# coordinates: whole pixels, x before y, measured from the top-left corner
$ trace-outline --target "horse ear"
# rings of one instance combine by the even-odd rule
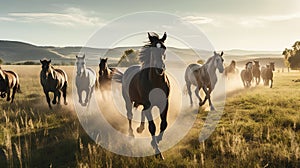
[[[50,63],[51,63],[51,59],[47,62]]]
[[[221,56],[223,56],[224,52],[223,54],[223,50],[221,53]]]
[[[164,32],[164,34],[162,38],[159,40],[163,42],[166,40],[167,36],[166,32]]]
[[[84,53],[83,58],[85,58],[85,54]]]
[[[109,59],[106,57],[105,60],[106,61]]]
[[[153,42],[153,38],[148,31],[148,37],[150,42],[152,43]]]
[[[40,63],[42,63],[42,60],[40,60]]]
[[[76,58],[78,58],[78,55],[76,55]]]
[[[214,53],[215,56],[217,54],[215,50]]]

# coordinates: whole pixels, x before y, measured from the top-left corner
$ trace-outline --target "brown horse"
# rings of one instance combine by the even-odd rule
[[[54,93],[54,97],[52,101],[53,104],[60,104],[61,92],[63,93],[64,103],[66,106],[67,104],[66,98],[67,90],[67,75],[64,71],[60,69],[56,69],[50,64],[51,62],[51,60],[40,60],[40,61],[42,65],[42,69],[40,73],[40,82],[43,88],[44,94],[45,92],[47,102],[50,109],[52,109],[50,102],[49,92],[53,92]],[[58,96],[58,102],[56,99]]]
[[[225,67],[224,72],[225,77],[229,80],[230,78],[237,74],[238,74],[238,69],[236,67],[236,61],[232,60],[229,66]]]
[[[260,78],[261,74],[259,61],[255,60],[254,59],[254,64],[252,69],[253,79],[256,83],[257,86],[260,82]]]
[[[100,86],[100,89],[103,89],[108,87],[109,86],[110,86],[113,75],[116,70],[115,68],[109,68],[107,63],[108,59],[109,58],[100,58],[99,69],[99,75],[98,82]]]
[[[251,82],[253,78],[252,69],[253,65],[252,67],[252,62],[247,62],[245,66],[245,70],[244,68],[241,72],[241,77],[244,87],[247,88],[251,86]]]
[[[266,65],[266,67],[262,67],[261,72],[261,76],[263,80],[265,86],[268,86],[269,85],[269,81],[271,81],[270,88],[272,88],[273,84],[273,71],[275,71],[275,64],[274,62],[270,62],[270,65]]]
[[[10,101],[11,99],[11,103],[13,103],[15,95],[16,92],[20,92],[20,88],[19,79],[18,75],[14,72],[12,71],[2,70],[1,66],[0,69],[0,94],[1,98],[5,98],[5,97],[7,93],[7,101]],[[11,92],[11,88],[12,90],[12,94],[10,94]]]
[[[169,102],[168,98],[170,90],[170,86],[168,78],[165,72],[165,65],[164,63],[166,55],[165,54],[166,48],[164,42],[167,37],[166,32],[161,39],[156,33],[148,33],[148,37],[151,42],[142,48],[140,52],[139,59],[142,65],[135,65],[128,68],[124,73],[116,73],[114,77],[117,81],[122,83],[122,95],[124,99],[126,104],[127,116],[129,123],[129,135],[133,136],[132,121],[132,106],[137,107],[141,105],[143,106],[141,123],[137,130],[138,133],[142,133],[144,127],[145,115],[147,118],[149,123],[148,128],[152,136],[151,144],[154,149],[157,156],[163,157],[158,147],[158,144],[162,139],[164,132],[168,125],[167,120],[167,115]],[[158,136],[155,136],[156,128],[151,111],[154,106],[158,107],[160,111],[160,116],[161,120],[160,127],[160,132]],[[160,91],[162,92],[155,92]]]

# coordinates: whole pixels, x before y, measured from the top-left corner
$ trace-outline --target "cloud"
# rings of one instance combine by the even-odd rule
[[[15,19],[14,18],[6,17],[0,17],[0,22],[3,21],[15,21]]]
[[[265,16],[259,17],[259,19],[267,21],[273,21],[271,22],[280,21],[285,21],[289,20],[298,19],[300,18],[300,13],[292,13],[294,14],[279,15],[275,15]]]
[[[35,22],[36,23],[42,23],[58,25],[65,26],[73,26],[71,27],[80,26],[99,26],[103,25],[103,20],[100,19],[100,18],[85,12],[78,8],[68,8],[63,11],[64,12],[58,13],[10,13],[9,12],[8,17],[3,17],[2,21],[13,21],[31,23]],[[0,19],[1,21],[1,16]]]
[[[213,20],[213,19],[205,17],[198,16],[188,15],[190,16],[186,16],[181,19],[184,21],[185,21],[189,22],[193,24],[207,24],[212,22]]]

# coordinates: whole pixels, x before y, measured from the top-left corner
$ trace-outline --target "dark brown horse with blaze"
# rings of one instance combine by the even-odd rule
[[[144,130],[144,126],[145,116],[146,116],[149,124],[148,128],[152,136],[151,144],[154,149],[157,156],[163,157],[159,149],[158,144],[162,139],[164,132],[168,125],[167,120],[167,116],[169,101],[168,99],[170,90],[170,86],[168,78],[165,72],[165,65],[164,63],[166,55],[165,54],[166,48],[164,42],[167,37],[166,32],[161,39],[156,33],[149,34],[148,32],[148,36],[150,43],[146,45],[142,48],[140,52],[139,59],[142,65],[135,65],[128,68],[124,73],[115,73],[114,79],[122,83],[122,94],[126,104],[127,116],[129,123],[129,135],[133,136],[133,131],[131,122],[133,114],[132,113],[132,106],[137,107],[141,105],[143,106],[141,122],[140,126],[137,128],[137,132],[140,133]],[[160,127],[160,132],[158,136],[155,136],[156,128],[151,111],[154,106],[158,107],[160,111],[160,116],[161,120]]]
[[[49,92],[53,92],[54,93],[54,97],[52,101],[53,104],[60,104],[61,92],[63,93],[64,103],[66,106],[67,104],[66,98],[67,90],[67,75],[63,70],[54,68],[50,63],[51,63],[51,60],[40,60],[40,61],[42,65],[42,69],[40,73],[40,82],[43,88],[44,94],[45,92],[47,102],[50,109],[52,109],[52,107],[50,101]],[[57,100],[58,97],[58,102]]]
[[[11,99],[11,103],[13,103],[15,95],[16,92],[20,92],[20,89],[19,78],[17,74],[15,72],[6,70],[2,70],[1,66],[0,68],[0,94],[1,98],[5,98],[6,95],[7,97],[7,99],[5,100],[10,101]],[[12,90],[12,95],[11,92],[11,88]]]

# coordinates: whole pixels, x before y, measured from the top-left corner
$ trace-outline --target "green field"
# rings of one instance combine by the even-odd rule
[[[186,137],[171,149],[164,152],[165,160],[161,161],[153,156],[141,158],[134,158],[122,156],[109,152],[93,142],[80,126],[72,102],[72,98],[68,96],[69,106],[54,107],[52,111],[48,109],[39,79],[40,66],[2,66],[3,69],[11,69],[19,74],[22,93],[17,94],[15,103],[11,105],[2,98],[0,102],[1,109],[0,118],[0,167],[300,167],[300,84],[291,81],[300,78],[299,72],[283,73],[275,73],[273,89],[263,86],[247,89],[238,89],[228,94],[223,115],[214,133],[205,142],[199,143],[198,137],[208,112],[200,109],[196,122]],[[67,71],[71,82],[73,67],[61,67]],[[68,89],[69,95],[71,95],[71,88]]]

